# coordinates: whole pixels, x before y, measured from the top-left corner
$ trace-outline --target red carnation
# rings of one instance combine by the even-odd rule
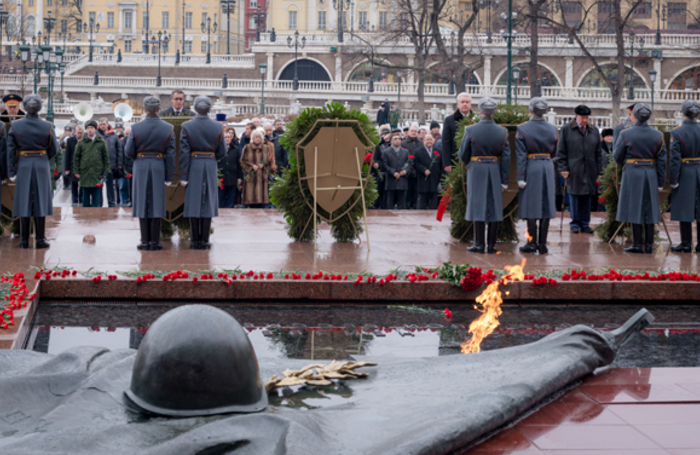
[[[368,165],[371,162],[372,158],[372,153],[367,153],[365,156],[365,161]]]
[[[414,155],[408,155],[408,158],[412,160],[414,159]]]

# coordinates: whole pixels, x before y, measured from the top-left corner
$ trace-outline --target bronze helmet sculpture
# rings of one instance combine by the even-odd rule
[[[219,309],[205,305],[186,305],[169,311],[157,319],[149,329],[140,346],[135,360],[130,387],[125,393],[129,400],[148,413],[177,417],[201,416],[228,413],[250,413],[263,411],[269,402],[261,380],[256,355],[245,331],[231,315]]]

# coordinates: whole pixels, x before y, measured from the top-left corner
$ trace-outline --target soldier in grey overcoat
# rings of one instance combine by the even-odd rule
[[[20,248],[29,248],[30,220],[33,216],[35,224],[36,248],[49,248],[45,235],[45,217],[53,214],[52,198],[53,200],[52,179],[49,161],[57,155],[59,148],[53,129],[52,124],[39,118],[38,114],[42,106],[42,99],[37,95],[28,95],[24,101],[26,117],[13,122],[8,134],[7,142],[8,164],[8,174],[11,181],[16,181],[13,210],[13,216],[20,217]]]
[[[149,96],[144,99],[143,105],[147,115],[145,119],[133,125],[124,150],[125,156],[133,161],[133,171],[132,216],[140,219],[141,243],[136,247],[140,250],[159,250],[163,248],[160,242],[161,218],[166,216],[165,187],[170,185],[175,175],[175,139],[172,125],[160,119],[158,115],[160,108],[160,101],[158,97]]]
[[[205,96],[199,96],[194,100],[195,118],[183,123],[180,139],[180,155],[179,160],[180,181],[183,186],[187,187],[185,196],[184,217],[189,218],[191,234],[191,249],[208,249],[212,246],[209,242],[212,218],[218,216],[218,192],[217,161],[223,158],[226,154],[226,145],[224,139],[224,130],[221,124],[209,118],[209,113],[212,106],[211,100]]]
[[[671,199],[671,219],[680,222],[681,243],[671,249],[675,252],[692,252],[692,222],[696,221],[698,225],[698,244],[695,251],[700,253],[700,125],[696,119],[700,114],[700,104],[692,100],[687,100],[682,104],[681,109],[684,119],[682,124],[671,132],[669,164],[669,177],[672,190]]]
[[[517,159],[517,178],[519,189],[519,218],[527,220],[528,232],[528,243],[520,248],[520,252],[546,254],[548,251],[546,246],[549,220],[556,217],[555,196],[555,172],[552,160],[556,153],[556,147],[558,135],[556,127],[547,122],[543,117],[548,107],[546,100],[537,97],[530,100],[529,107],[531,114],[531,120],[518,126],[515,140]],[[539,238],[537,234],[537,220],[540,220]]]
[[[481,98],[478,105],[482,117],[479,123],[466,128],[459,150],[459,159],[467,165],[467,205],[465,219],[474,222],[474,243],[467,251],[485,253],[485,235],[486,223],[489,223],[488,242],[487,253],[496,253],[495,245],[497,238],[498,222],[503,220],[502,192],[507,188],[510,168],[510,151],[507,130],[494,122],[493,117],[498,104],[490,97]]]
[[[8,164],[7,157],[7,140],[6,127],[4,122],[0,121],[0,208],[1,210],[2,192],[2,186],[3,182],[7,177]],[[2,227],[0,224],[0,236],[2,233]]]
[[[647,124],[652,112],[650,106],[644,103],[637,103],[634,109],[635,125],[627,130],[621,132],[612,157],[618,165],[623,166],[620,192],[616,217],[617,221],[630,223],[632,227],[633,241],[632,245],[623,251],[633,253],[653,253],[654,225],[660,221],[659,191],[663,188],[666,177],[666,150],[662,134]],[[644,239],[641,238],[644,229]]]

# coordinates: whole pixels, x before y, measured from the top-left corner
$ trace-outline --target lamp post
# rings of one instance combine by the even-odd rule
[[[262,10],[260,4],[257,5],[256,20],[256,42],[260,42],[261,34],[261,26],[263,23],[265,19],[265,14]]]
[[[2,39],[3,23],[7,21],[9,14],[8,12],[4,11],[4,5],[1,1],[0,4],[0,64],[2,61],[2,55],[3,51],[2,44]]]
[[[151,40],[151,45],[155,46],[157,43],[158,49],[158,73],[156,81],[156,86],[159,87],[161,86],[161,49],[163,45],[168,46],[170,40],[170,36],[167,32],[159,31],[158,34],[158,38],[154,35]]]
[[[344,30],[343,12],[349,10],[351,4],[351,0],[333,0],[333,7],[337,10],[338,38],[338,43],[343,43],[343,28]]]
[[[661,1],[663,0],[657,0],[657,7],[656,11],[657,19],[657,28],[655,38],[655,45],[661,45],[661,35],[660,31],[661,13]]]
[[[491,9],[498,9],[500,1],[498,0],[480,0],[479,4],[480,6],[480,11],[486,8],[487,16],[487,25],[486,29],[487,37],[487,43],[492,43],[491,22]]]
[[[654,108],[654,101],[655,87],[655,83],[657,76],[657,71],[653,68],[648,72],[651,83],[651,103],[652,111]]]
[[[291,48],[293,47],[295,51],[294,68],[293,90],[297,91],[299,87],[298,75],[297,73],[298,51],[299,46],[303,49],[305,46],[306,40],[305,36],[301,38],[301,45],[299,39],[299,33],[297,29],[294,35],[294,41],[291,36],[288,36],[287,41],[288,47]]]
[[[630,48],[631,68],[630,73],[628,77],[628,100],[634,100],[634,87],[633,83],[634,73],[634,54],[635,34],[632,32],[630,32]],[[644,39],[640,37],[640,50],[643,49],[644,43]]]
[[[373,93],[374,91],[374,75],[373,62],[369,62],[371,63],[371,72],[370,79],[368,83],[368,93]]]
[[[230,55],[230,14],[235,12],[235,8],[236,0],[221,0],[221,5],[223,9],[222,12],[226,14],[227,18],[227,42],[226,51],[227,55]]]
[[[514,102],[517,106],[518,82],[519,84],[520,69],[517,65],[512,68],[512,76],[515,82],[514,93]]]
[[[182,7],[182,50],[181,54],[184,58],[185,54],[185,34],[186,18],[185,14],[186,0],[183,0]]]
[[[94,34],[99,33],[99,23],[95,23],[94,19],[91,18],[89,21],[89,25],[85,23],[83,25],[84,29],[88,29],[89,33],[89,62],[93,62],[93,48]]]
[[[402,72],[401,70],[397,70],[396,75],[397,75],[398,85],[398,102],[397,100],[398,108],[399,112],[398,113],[399,119],[398,124],[400,127],[401,123],[402,112],[401,109],[401,82]]]
[[[46,27],[47,33],[45,36],[46,42],[46,44],[50,44],[51,34],[51,32],[55,23],[56,19],[51,17],[52,13],[50,10],[47,13],[48,17],[44,18],[43,19],[45,29]]]
[[[202,33],[207,32],[207,49],[206,64],[211,64],[210,52],[211,48],[210,36],[212,31],[216,32],[217,28],[217,24],[215,21],[212,26],[211,18],[207,18],[206,25],[203,21],[201,24],[201,29]]]
[[[506,22],[507,28],[507,32],[503,31],[501,34],[503,38],[507,43],[507,67],[506,71],[507,77],[507,82],[506,101],[509,105],[511,102],[512,78],[512,42],[518,32],[513,31],[513,22],[517,17],[517,13],[512,12],[512,0],[508,0],[508,13],[502,13],[501,18]]]
[[[145,46],[146,48],[144,53],[149,55],[150,51],[149,40],[148,38],[150,34],[149,26],[150,20],[150,6],[149,8],[150,2],[146,0],[146,20],[144,25],[145,29]]]
[[[264,115],[265,113],[264,94],[265,76],[267,68],[267,66],[265,63],[261,63],[259,66],[260,71],[261,75],[261,98],[260,111],[260,115]]]
[[[34,75],[34,93],[37,93],[37,79],[42,70],[48,75],[47,90],[48,88],[47,101],[47,111],[46,120],[52,123],[54,119],[53,102],[53,90],[56,74],[59,70],[63,76],[65,65],[63,62],[63,50],[59,48],[53,51],[52,47],[48,44],[41,45],[41,37],[36,41],[36,56],[32,66],[28,68],[27,65],[31,58],[31,47],[24,41],[20,46],[20,55],[23,65],[23,69],[26,73],[27,69],[31,69]]]
[[[44,66],[44,46],[41,45],[41,31],[38,34],[38,40],[34,37],[32,37],[32,44],[35,48],[35,57],[31,67],[27,67],[27,63],[31,61],[32,47],[24,41],[20,46],[20,55],[23,65],[23,72],[30,70],[32,71],[33,79],[33,93],[37,93],[38,78],[41,70]],[[50,47],[48,47],[50,53]],[[48,61],[48,54],[47,59]]]
[[[61,76],[61,94],[60,103],[64,103],[64,77],[66,66],[67,65],[63,62],[62,61],[59,65],[59,72]]]

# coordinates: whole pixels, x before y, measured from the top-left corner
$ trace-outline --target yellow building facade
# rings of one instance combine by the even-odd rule
[[[51,44],[65,44],[69,50],[76,49],[87,52],[90,41],[90,23],[94,24],[92,36],[94,52],[105,53],[146,54],[146,30],[148,30],[150,53],[158,53],[158,31],[170,37],[167,46],[163,40],[161,53],[173,54],[178,50],[183,51],[183,38],[185,54],[205,54],[210,43],[211,54],[227,54],[227,37],[230,54],[243,53],[242,26],[238,5],[233,6],[230,15],[226,14],[226,2],[216,2],[169,1],[159,2],[87,0],[4,0],[3,7],[9,14],[3,32],[3,45],[12,44],[23,39],[29,42],[40,33],[45,37],[51,21]],[[201,24],[211,24],[210,34],[202,30]]]

